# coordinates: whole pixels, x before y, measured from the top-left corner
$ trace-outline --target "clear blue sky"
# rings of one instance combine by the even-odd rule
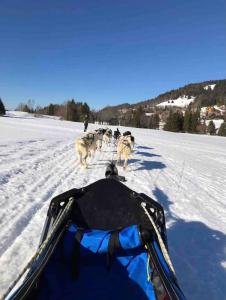
[[[188,83],[214,79],[225,79],[226,63],[226,51],[225,4],[223,0],[101,0],[0,0],[0,95],[7,108],[14,108],[21,102],[25,102],[29,99],[34,99],[36,104],[44,106],[50,103],[61,103],[67,99],[72,98],[82,101],[87,101],[91,107],[96,108],[126,102],[132,103],[153,97],[168,90],[182,86]]]

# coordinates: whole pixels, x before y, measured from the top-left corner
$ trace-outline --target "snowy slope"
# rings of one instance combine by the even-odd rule
[[[212,120],[215,126],[216,130],[217,132],[220,127],[223,122],[224,124],[224,120],[222,119],[214,119]],[[208,126],[211,120],[206,120],[205,122],[207,126]]]
[[[173,99],[166,101],[159,103],[161,104],[155,105],[160,107],[171,106],[179,107],[181,108],[185,108],[191,103],[195,100],[195,97],[191,96],[192,97],[187,96],[183,96],[176,99]]]
[[[214,89],[216,85],[217,84],[211,84],[213,85],[208,85],[204,87],[205,90],[212,89],[210,90],[214,90]]]
[[[174,264],[179,282],[187,297],[194,300],[202,299],[209,300],[226,299],[226,204],[225,200],[226,192],[226,138],[211,136],[192,135],[142,129],[132,129],[136,142],[136,148],[130,163],[128,173],[120,169],[120,174],[126,176],[127,180],[126,185],[139,192],[143,192],[151,196],[162,204],[166,213],[170,254]],[[103,177],[106,163],[114,157],[114,146],[106,147],[90,161],[88,170],[80,170],[74,149],[74,139],[82,135],[83,124],[40,118],[36,119],[30,116],[17,116],[5,117],[0,118],[0,222],[1,226],[0,235],[0,293],[1,295],[33,254],[38,244],[48,205],[52,197],[71,188],[87,185]],[[94,129],[97,125],[89,125],[89,129]]]

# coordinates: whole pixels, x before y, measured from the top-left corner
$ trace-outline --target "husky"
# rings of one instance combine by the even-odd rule
[[[114,145],[117,145],[119,139],[121,135],[121,134],[118,128],[116,129],[118,130],[114,131],[114,136],[113,134],[114,140]]]
[[[123,137],[124,136],[132,135],[130,131],[127,131],[123,133]]]
[[[108,128],[107,128],[103,136],[103,140],[105,143],[105,144],[109,145],[111,141],[112,135],[112,130]]]
[[[128,160],[132,152],[133,143],[134,139],[134,137],[130,135],[126,136],[124,136],[120,137],[117,147],[117,165],[119,165],[122,157],[124,158],[124,163],[123,167],[125,171],[126,170],[128,165]]]
[[[122,136],[119,136],[119,144],[121,139],[122,140],[127,137],[130,137],[130,139],[128,139],[131,145],[132,153],[135,145],[135,140],[134,135],[133,137],[130,131],[125,131],[127,132],[124,132]]]
[[[97,143],[98,135],[95,131],[94,133],[90,132],[83,137],[75,141],[75,146],[76,152],[79,158],[81,166],[86,168],[88,167],[87,163],[87,159],[88,155],[90,157],[95,155],[96,147],[97,149]]]
[[[103,140],[103,136],[106,130],[102,128],[98,128],[100,129],[96,129],[95,131],[97,134],[98,135],[97,140],[97,148],[100,152],[101,151]]]

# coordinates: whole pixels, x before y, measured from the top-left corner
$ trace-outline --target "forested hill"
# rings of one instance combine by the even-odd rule
[[[194,83],[186,85],[185,86],[162,94],[153,99],[149,99],[145,101],[139,102],[132,106],[154,106],[164,101],[176,99],[184,95],[189,96],[195,96],[195,104],[202,107],[205,106],[209,106],[217,104],[222,105],[226,100],[226,79],[222,80],[215,80],[207,81],[199,83]]]
[[[144,101],[140,101],[134,104],[129,105],[128,103],[120,105],[115,106],[111,106],[103,108],[100,112],[113,111],[118,111],[119,108],[123,109],[124,108],[136,108],[140,106],[148,108],[149,107],[153,107],[162,102],[169,100],[173,100],[185,95],[187,96],[191,96],[195,97],[194,105],[201,107],[206,106],[211,106],[216,104],[220,105],[225,104],[226,100],[226,79],[222,80],[216,80],[206,81],[199,83],[194,83],[186,85],[183,87],[176,89],[170,91],[162,94],[152,99],[148,99]]]

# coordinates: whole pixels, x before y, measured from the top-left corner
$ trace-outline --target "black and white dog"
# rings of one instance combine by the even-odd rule
[[[98,136],[97,143],[97,148],[100,152],[101,151],[103,139],[103,135],[105,134],[106,130],[102,128],[98,128],[100,129],[96,129],[95,132],[96,132]]]

